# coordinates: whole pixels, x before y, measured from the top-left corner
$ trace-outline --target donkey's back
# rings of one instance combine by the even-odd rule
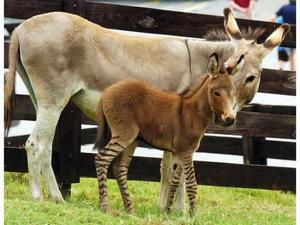
[[[17,37],[20,48],[20,60],[16,57],[20,66],[18,70],[28,89],[35,105],[40,101],[51,99],[55,105],[63,104],[59,101],[63,98],[69,99],[72,95],[76,104],[92,119],[96,119],[94,110],[103,90],[110,85],[124,79],[133,78],[145,80],[161,88],[176,91],[182,91],[190,84],[189,61],[187,46],[183,40],[176,38],[133,36],[104,28],[78,16],[61,12],[53,12],[32,17],[18,26],[13,35]]]

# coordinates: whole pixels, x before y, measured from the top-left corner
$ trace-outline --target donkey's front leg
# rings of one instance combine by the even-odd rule
[[[178,157],[170,152],[165,151],[161,163],[161,185],[160,194],[158,202],[158,207],[162,209],[165,209],[167,204],[168,193],[170,188],[170,186],[174,172],[174,168],[179,164],[179,160]],[[174,209],[178,211],[183,211],[185,208],[185,181],[184,176],[181,176],[181,179],[178,186],[175,194],[174,205]]]
[[[170,212],[170,208],[174,200],[174,197],[178,186],[180,182],[183,169],[182,163],[178,163],[174,172],[171,183],[169,187],[168,195],[167,199],[167,203],[165,209],[168,212]]]

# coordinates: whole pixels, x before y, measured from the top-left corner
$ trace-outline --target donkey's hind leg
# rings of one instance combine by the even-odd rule
[[[50,193],[50,197],[57,202],[62,202],[64,201],[58,188],[54,174],[51,166],[52,144],[56,126],[62,109],[56,108],[55,107],[49,108],[44,107],[40,106],[37,112],[37,119],[33,131],[29,137],[25,145],[25,148],[27,152],[28,165],[29,181],[31,186],[33,198],[39,200],[43,200],[43,195],[41,189],[40,177],[41,173],[45,176],[48,187]]]
[[[170,208],[174,200],[175,194],[181,180],[182,173],[183,169],[183,167],[182,163],[178,163],[176,168],[173,174],[172,180],[170,185],[169,188],[168,194],[167,201],[165,208],[166,211],[169,212],[170,212]]]
[[[128,191],[127,178],[128,168],[132,159],[135,149],[137,146],[137,144],[135,140],[131,145],[127,147],[115,161],[113,164],[113,172],[116,179],[118,183],[119,189],[120,190],[124,205],[126,212],[133,213],[133,205]]]
[[[170,152],[165,151],[163,154],[163,158],[161,162],[161,170],[160,168],[161,176],[161,185],[160,194],[158,202],[158,207],[162,209],[165,209],[167,204],[167,199],[170,186],[174,172],[174,168],[179,164],[180,160],[176,155]],[[183,175],[182,175],[178,186],[175,195],[173,210],[179,211],[183,211],[185,208],[185,180]]]

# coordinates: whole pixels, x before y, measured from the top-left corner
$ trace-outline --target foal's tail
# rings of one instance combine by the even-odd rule
[[[105,147],[108,143],[110,139],[110,131],[109,129],[104,115],[103,108],[102,100],[101,99],[97,109],[97,114],[98,130],[97,135],[96,142],[93,149],[98,149],[98,151],[99,151]]]
[[[17,31],[17,27],[11,37],[11,39],[9,49],[9,70],[7,74],[6,73],[5,81],[4,102],[4,134],[5,138],[7,138],[11,122],[13,111],[14,104],[15,88],[15,81],[16,65],[18,57],[19,45],[19,40]]]

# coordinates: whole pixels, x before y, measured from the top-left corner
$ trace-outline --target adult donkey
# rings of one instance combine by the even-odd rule
[[[27,153],[29,178],[33,199],[43,200],[40,178],[41,172],[45,178],[50,193],[50,197],[57,202],[64,202],[58,187],[51,165],[52,143],[57,123],[63,109],[70,99],[75,102],[84,113],[92,119],[96,120],[96,107],[104,88],[120,80],[127,78],[143,79],[163,89],[181,92],[197,79],[197,75],[206,72],[206,66],[209,57],[214,51],[222,58],[227,58],[226,64],[236,63],[236,59],[243,57],[245,62],[241,70],[236,72],[235,84],[238,92],[236,110],[237,111],[245,104],[251,101],[257,91],[260,79],[262,60],[272,49],[280,44],[289,30],[289,26],[285,24],[277,28],[267,39],[263,44],[258,44],[253,40],[244,40],[233,15],[229,9],[225,9],[225,28],[232,41],[218,42],[210,42],[164,37],[132,37],[103,28],[80,17],[62,12],[56,12],[35,16],[25,21],[16,28],[11,38],[9,53],[9,69],[5,91],[5,127],[7,136],[12,110],[15,81],[15,71],[18,71],[28,90],[37,114],[34,128],[25,145]],[[163,174],[162,181],[168,177]]]

